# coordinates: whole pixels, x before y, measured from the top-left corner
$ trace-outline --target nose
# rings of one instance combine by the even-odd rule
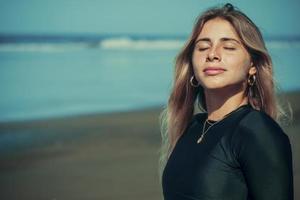
[[[217,49],[218,48],[212,48],[208,53],[207,57],[207,61],[213,61],[215,60],[220,61],[221,59],[221,57]]]

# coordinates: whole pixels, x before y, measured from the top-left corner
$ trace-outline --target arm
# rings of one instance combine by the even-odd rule
[[[255,200],[293,200],[293,178],[292,155],[291,147],[289,139],[276,122],[266,115],[258,112],[254,112],[249,114],[243,124],[241,124],[239,138],[240,136],[239,143],[238,162],[239,162],[246,181],[250,197]]]

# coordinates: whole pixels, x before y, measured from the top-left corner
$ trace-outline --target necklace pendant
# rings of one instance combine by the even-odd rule
[[[201,135],[199,139],[197,141],[198,144],[202,141],[203,137],[203,135]]]

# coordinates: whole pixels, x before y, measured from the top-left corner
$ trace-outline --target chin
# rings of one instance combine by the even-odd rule
[[[203,88],[208,90],[219,89],[226,87],[226,83],[225,85],[224,82],[216,81],[218,82],[205,82],[201,84]]]
[[[217,82],[209,82],[211,83],[202,84],[202,87],[206,90],[227,90],[228,92],[230,91],[234,91],[239,90],[245,88],[242,86],[244,86],[243,82],[232,83],[230,82],[231,83]]]

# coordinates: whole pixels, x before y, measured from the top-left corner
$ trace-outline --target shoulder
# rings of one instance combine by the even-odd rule
[[[235,152],[239,152],[238,155],[242,152],[250,152],[258,154],[262,153],[264,154],[267,152],[271,154],[275,154],[281,152],[285,152],[290,151],[291,145],[288,137],[276,121],[266,114],[266,113],[252,109],[240,122],[237,130],[236,130],[233,144]]]
[[[250,193],[254,199],[291,199],[293,192],[293,170],[291,146],[288,137],[275,120],[274,120],[265,113],[251,109],[251,110],[240,122],[239,127],[239,131],[236,132],[237,139],[235,144],[237,148],[234,148],[234,157],[244,176]],[[269,191],[274,189],[275,193],[269,192]]]
[[[240,122],[239,125],[239,131],[245,136],[253,137],[254,136],[262,138],[264,137],[281,138],[287,137],[283,130],[277,122],[272,118],[264,112],[252,109],[251,110]]]

